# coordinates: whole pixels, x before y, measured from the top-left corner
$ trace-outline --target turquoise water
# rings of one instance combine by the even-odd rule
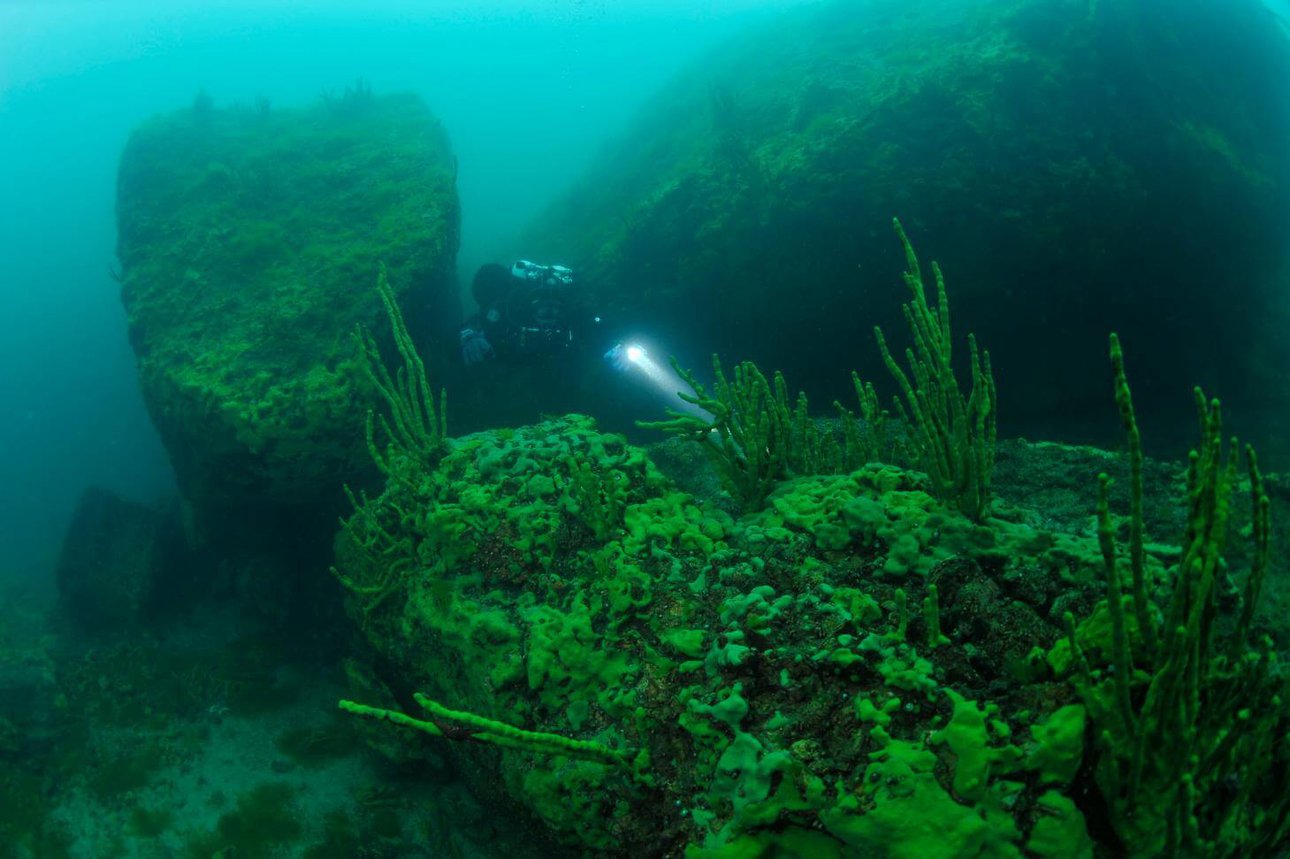
[[[1289,575],[1283,541],[1290,456],[1290,6],[1283,0],[731,0],[727,2],[249,3],[9,3],[0,5],[0,690],[0,857],[566,856],[1281,856],[1290,842]]]

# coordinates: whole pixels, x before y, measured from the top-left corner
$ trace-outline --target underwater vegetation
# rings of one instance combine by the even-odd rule
[[[307,109],[219,108],[209,96],[139,127],[122,156],[118,200],[122,292],[145,399],[178,473],[183,503],[162,513],[87,494],[61,583],[68,614],[87,634],[40,686],[47,699],[0,723],[0,762],[37,762],[0,770],[0,838],[31,855],[64,855],[72,841],[54,807],[66,781],[114,826],[109,853],[155,838],[180,855],[533,855],[905,857],[1281,856],[1290,848],[1290,708],[1285,668],[1290,572],[1272,527],[1290,492],[1222,423],[1251,388],[1285,400],[1284,310],[1269,300],[1285,258],[1289,51],[1267,39],[1255,0],[906,2],[833,0],[732,41],[665,91],[603,163],[539,222],[524,252],[575,266],[605,314],[713,352],[711,378],[676,364],[691,410],[640,426],[659,441],[643,448],[579,413],[453,437],[444,390],[452,386],[454,427],[551,395],[529,372],[501,373],[496,391],[460,385],[443,355],[456,344],[457,166],[445,131],[417,96],[375,97],[365,83]],[[264,761],[247,783],[208,789],[200,822],[165,804],[165,787],[223,731],[259,719]],[[154,614],[229,595],[280,633],[272,643],[233,634],[188,650],[150,633]],[[1063,428],[1098,414],[1123,435],[1123,453],[999,438],[1041,414]],[[1175,431],[1159,415],[1194,407],[1199,434],[1185,468],[1145,458],[1141,434]],[[941,266],[921,264],[910,237],[934,236],[955,292],[955,317]],[[346,692],[314,662],[287,665],[300,650],[321,661],[343,653]],[[1172,397],[1158,396],[1183,377],[1225,397]],[[887,292],[896,245],[903,252],[903,306]],[[893,211],[917,213],[892,237],[882,227]]]
[[[340,702],[385,754],[411,762],[428,743],[446,747],[486,805],[520,811],[552,845],[625,855],[750,856],[1091,856],[1100,851],[1145,855],[1274,856],[1287,846],[1290,755],[1287,679],[1255,610],[1270,567],[1270,502],[1253,453],[1224,440],[1219,405],[1196,392],[1202,432],[1179,500],[1187,528],[1173,547],[1146,533],[1144,461],[1120,343],[1112,337],[1113,391],[1128,438],[1129,510],[1112,514],[1108,476],[1090,474],[1101,500],[1071,527],[1043,529],[992,495],[995,394],[988,355],[970,348],[971,389],[964,394],[952,365],[945,281],[934,267],[935,305],[911,245],[900,231],[906,250],[910,346],[902,367],[878,338],[903,400],[901,420],[882,420],[882,440],[841,408],[841,425],[812,423],[792,412],[785,382],[744,363],[710,394],[695,383],[692,398],[713,416],[708,424],[679,418],[666,427],[702,445],[740,506],[731,513],[678,489],[641,450],[576,414],[525,427],[446,438],[434,397],[401,336],[403,367],[383,389],[391,417],[369,441],[387,479],[379,495],[359,495],[336,540],[336,567],[362,640],[348,670],[356,699]],[[1239,530],[1252,544],[1242,553],[1228,539]],[[393,302],[386,304],[395,332],[402,326]],[[1236,504],[1240,483],[1250,506]]]

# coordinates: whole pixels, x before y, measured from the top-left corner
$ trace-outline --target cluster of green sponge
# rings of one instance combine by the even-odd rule
[[[362,627],[372,652],[380,653],[383,685],[358,689],[349,710],[438,736],[471,763],[466,771],[496,773],[491,785],[545,824],[558,840],[590,849],[644,849],[662,834],[695,855],[738,856],[809,847],[844,856],[882,842],[891,855],[1002,855],[1052,841],[1052,829],[1083,834],[1082,817],[1061,793],[1084,750],[1077,704],[1058,688],[1040,709],[1003,687],[988,690],[955,667],[967,658],[967,645],[935,598],[938,560],[976,558],[975,576],[1004,575],[1009,553],[1037,539],[976,524],[935,499],[924,477],[892,467],[868,466],[847,475],[800,478],[778,487],[764,510],[735,519],[672,488],[641,452],[582,418],[570,417],[520,429],[455,439],[434,470],[389,481],[384,495],[362,501],[340,537],[338,570],[359,581],[390,560],[370,546],[402,545],[407,556],[397,599],[383,599]],[[583,518],[588,487],[615,486],[612,517]],[[456,714],[412,717],[398,704],[416,693]],[[939,854],[924,853],[936,819],[953,823]],[[1070,575],[1069,553],[1052,552],[1052,575]],[[927,547],[928,561],[903,559],[907,540]],[[1085,837],[1068,851],[1045,848],[1041,855],[1084,856]],[[923,511],[911,534],[892,524],[914,518],[911,511]],[[373,528],[399,532],[399,540],[372,540]],[[1089,543],[1087,580],[1094,581],[1096,546]],[[492,736],[517,738],[499,754]],[[354,609],[361,614],[371,598],[354,593]]]

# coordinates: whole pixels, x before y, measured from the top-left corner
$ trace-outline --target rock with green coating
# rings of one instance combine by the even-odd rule
[[[1062,785],[1068,784],[1074,777],[1083,759],[1086,718],[1085,708],[1077,703],[1057,709],[1047,719],[1032,726],[1031,733],[1035,745],[1028,754],[1028,766],[1038,770],[1041,778],[1047,782]]]
[[[899,256],[885,231],[892,214],[905,218],[912,238],[943,263],[957,293],[958,325],[975,332],[1008,374],[1007,411],[1012,420],[1077,416],[1104,403],[1105,387],[1094,367],[1109,317],[1134,344],[1136,369],[1172,390],[1218,374],[1229,397],[1237,387],[1263,405],[1287,358],[1277,296],[1285,263],[1281,228],[1290,212],[1290,168],[1284,156],[1290,116],[1281,83],[1290,78],[1290,46],[1261,0],[1196,0],[1184,4],[1071,0],[985,0],[914,7],[906,0],[833,0],[778,16],[693,65],[659,96],[595,168],[534,230],[531,253],[560,256],[605,288],[601,306],[623,319],[648,318],[672,326],[678,341],[721,333],[723,354],[755,355],[806,388],[814,403],[833,399],[839,363],[875,380],[886,375],[876,361],[855,367],[858,328],[898,325]],[[1170,395],[1157,406],[1186,416],[1186,402]],[[1139,308],[1169,308],[1169,314],[1126,312],[1126,290]],[[806,349],[787,332],[805,332],[827,348]],[[1213,283],[1236,283],[1237,294],[1212,288]]]
[[[357,701],[409,700],[415,692],[486,721],[606,750],[597,760],[562,755],[556,746],[496,750],[450,729],[426,742],[452,756],[477,793],[532,825],[536,836],[578,850],[630,856],[655,851],[701,857],[768,855],[809,845],[814,855],[1019,856],[1038,796],[1050,788],[1029,776],[1045,764],[1027,760],[1012,742],[1070,693],[1037,679],[1020,686],[976,657],[976,633],[994,604],[964,599],[942,560],[911,566],[895,584],[885,570],[892,550],[882,538],[855,540],[845,553],[815,540],[820,522],[849,529],[846,512],[864,499],[874,521],[896,522],[909,511],[942,523],[934,547],[1000,588],[1037,565],[1050,578],[1067,557],[1046,555],[1031,529],[995,519],[976,526],[919,490],[920,477],[886,466],[784,483],[768,509],[736,519],[676,488],[641,451],[582,417],[571,416],[532,426],[454,438],[436,469],[400,460],[383,493],[362,502],[337,539],[337,570],[352,592],[350,608],[371,659],[351,695]],[[928,650],[922,603],[935,576],[953,605],[941,645]],[[1044,624],[1038,605],[1026,606],[1035,625],[1023,628],[1046,646],[1060,631]]]
[[[865,771],[862,786],[858,793],[846,795],[821,817],[824,826],[850,848],[850,855],[878,855],[899,859],[944,859],[1011,854],[993,842],[996,834],[989,822],[973,809],[956,802],[936,779],[937,756],[916,744],[895,740],[876,753]]]
[[[117,204],[122,291],[144,399],[175,466],[183,494],[201,512],[249,507],[266,512],[335,498],[342,483],[370,470],[363,432],[364,413],[380,404],[355,371],[354,325],[365,325],[384,343],[389,328],[375,288],[381,264],[413,330],[423,338],[437,325],[455,325],[451,281],[459,236],[455,164],[445,132],[418,97],[408,95],[377,97],[361,88],[303,109],[215,108],[201,96],[192,109],[152,118],[133,132],[120,161]]]
[[[1010,744],[992,745],[986,722],[986,713],[974,701],[968,700],[953,690],[945,690],[953,705],[953,712],[949,725],[931,736],[932,745],[944,743],[955,756],[953,787],[955,795],[976,802],[983,797],[989,785],[992,771],[1006,771],[1020,759],[1020,750]]]
[[[1037,807],[1039,815],[1032,828],[1025,848],[1043,859],[1090,859],[1094,854],[1094,845],[1088,833],[1084,818],[1071,799],[1055,791],[1049,791],[1039,797]]]

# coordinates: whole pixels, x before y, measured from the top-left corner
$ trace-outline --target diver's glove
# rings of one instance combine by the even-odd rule
[[[464,328],[460,333],[460,344],[463,361],[468,367],[480,364],[492,356],[493,348],[482,332],[469,328]]]
[[[604,354],[603,358],[613,369],[620,372],[624,372],[629,369],[632,365],[627,353],[627,348],[621,343],[616,344]]]

